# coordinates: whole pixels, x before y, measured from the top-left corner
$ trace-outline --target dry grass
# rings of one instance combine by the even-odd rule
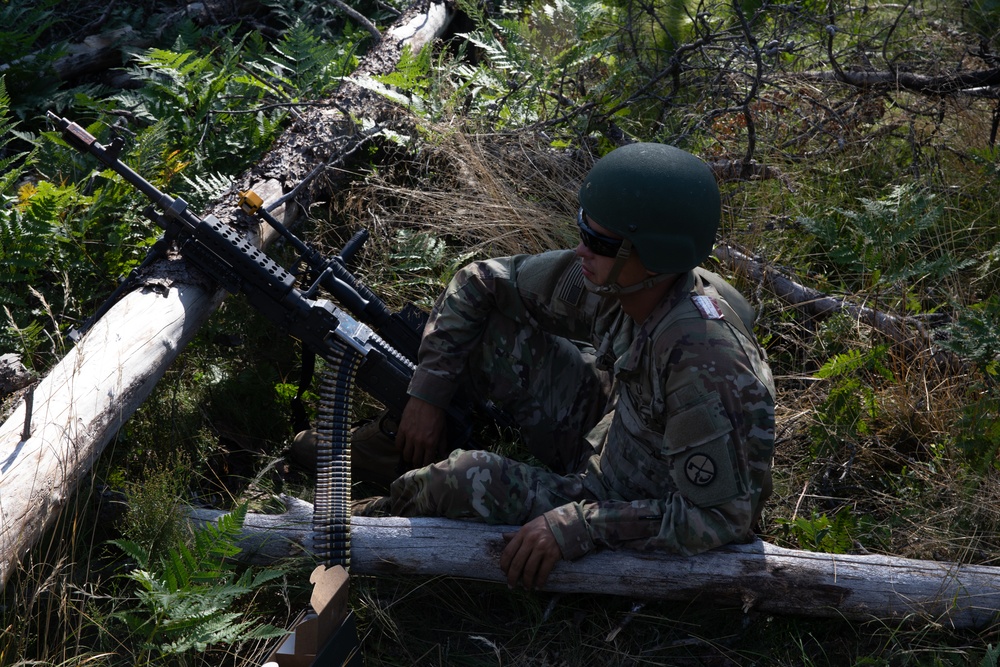
[[[427,129],[435,137],[415,154],[400,151],[383,167],[363,175],[363,180],[342,195],[337,205],[338,217],[371,227],[377,242],[390,242],[395,229],[410,229],[441,236],[461,252],[483,257],[536,252],[575,245],[576,230],[572,223],[577,209],[577,189],[594,157],[568,151],[552,152],[542,137],[526,134],[468,135],[453,127],[434,126]]]

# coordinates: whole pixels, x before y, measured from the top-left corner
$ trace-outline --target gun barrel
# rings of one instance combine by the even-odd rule
[[[105,165],[113,170],[138,189],[154,204],[166,211],[173,209],[176,200],[158,189],[117,158],[117,151],[112,151],[103,145],[83,127],[48,110],[47,116],[61,130],[63,138],[76,150],[94,155]]]

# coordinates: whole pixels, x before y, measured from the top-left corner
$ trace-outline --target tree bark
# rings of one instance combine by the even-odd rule
[[[146,275],[143,288],[128,293],[95,324],[57,366],[21,401],[0,429],[0,589],[4,586],[22,556],[56,520],[62,507],[121,425],[134,413],[178,354],[226,295],[177,257],[156,263]],[[348,84],[335,94],[330,107],[310,110],[286,133],[262,162],[236,180],[239,190],[253,188],[268,204],[295,190],[302,178],[344,158],[344,145],[354,151],[360,143],[348,114],[383,119],[393,112],[387,103]],[[391,72],[406,42],[416,49],[442,33],[451,16],[442,3],[431,2],[422,9],[414,8],[404,14],[382,42],[366,56],[355,77]],[[232,202],[219,200],[207,212],[239,226]],[[272,214],[289,225],[291,212],[275,209]]]
[[[552,592],[606,594],[657,600],[706,600],[717,606],[737,607],[750,611],[863,621],[875,619],[892,622],[939,624],[957,628],[980,628],[994,621],[1000,608],[1000,568],[872,555],[823,554],[782,548],[759,540],[749,544],[725,546],[693,557],[625,550],[595,552],[575,561],[561,561],[553,571],[544,590]],[[506,583],[498,561],[504,545],[503,533],[517,531],[515,527],[433,518],[352,518],[350,573],[365,575],[402,574],[425,576],[448,576]],[[274,516],[249,513],[244,524],[243,559],[256,565],[312,552],[311,504],[284,496],[289,512]],[[223,512],[211,510],[191,510],[194,524],[217,521]]]

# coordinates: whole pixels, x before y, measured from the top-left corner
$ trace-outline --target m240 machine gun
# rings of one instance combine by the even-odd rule
[[[75,149],[90,154],[144,194],[151,202],[142,213],[165,231],[147,261],[172,243],[183,257],[232,294],[242,293],[253,307],[328,362],[320,380],[320,403],[317,409],[317,479],[314,516],[314,545],[319,555],[330,564],[349,565],[350,531],[350,488],[349,423],[354,383],[384,404],[390,413],[399,416],[408,399],[406,390],[414,370],[422,325],[415,316],[391,312],[381,300],[350,273],[347,263],[365,241],[368,232],[358,232],[335,257],[328,259],[296,237],[264,207],[260,197],[251,191],[241,193],[238,205],[245,213],[262,218],[296,249],[311,283],[301,290],[296,276],[246,240],[237,230],[211,215],[202,218],[191,211],[183,199],[166,195],[118,159],[125,140],[116,136],[107,147],[78,124],[49,112],[48,117],[61,130],[63,138]],[[471,406],[454,405],[449,412],[449,442],[459,445],[469,439],[472,431]],[[330,295],[341,307],[324,296]]]

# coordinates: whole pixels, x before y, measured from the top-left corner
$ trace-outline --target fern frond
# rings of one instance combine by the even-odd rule
[[[179,637],[158,647],[164,655],[175,655],[193,651],[203,652],[211,645],[221,643],[233,643],[244,635],[251,624],[246,621],[235,622],[240,617],[235,612],[217,615],[187,627],[180,627],[174,628]]]
[[[241,614],[231,610],[234,601],[284,574],[281,570],[271,569],[256,573],[248,569],[237,576],[227,560],[240,550],[236,544],[246,516],[247,507],[242,505],[213,524],[208,524],[195,531],[191,544],[181,543],[169,549],[159,560],[161,572],[138,569],[128,575],[142,588],[134,594],[139,606],[114,615],[131,629],[142,632],[144,648],[165,655],[172,655],[195,651],[204,651],[213,644],[232,643],[246,639],[275,636],[284,631],[270,626],[257,626]],[[143,555],[136,544],[118,540],[117,545],[129,554]]]
[[[144,568],[148,567],[149,559],[149,555],[148,551],[132,540],[119,539],[117,540],[110,540],[108,543],[117,547],[136,562],[140,568]]]
[[[820,378],[831,378],[843,376],[852,373],[860,368],[864,365],[864,361],[861,350],[853,349],[844,353],[833,356],[817,371],[816,376]]]
[[[223,193],[231,189],[233,181],[229,176],[216,172],[214,173],[196,174],[191,177],[181,172],[181,178],[186,185],[185,197],[190,205],[196,209],[213,200]]]
[[[417,273],[431,270],[442,263],[447,251],[447,245],[443,240],[430,234],[403,229],[399,229],[396,234],[394,249],[390,256],[393,265],[397,271]]]
[[[0,159],[0,196],[5,195],[10,188],[20,179],[24,168],[31,161],[29,153],[23,152]],[[0,76],[0,150],[5,147],[17,137],[14,133],[17,123],[9,118],[10,104],[10,98],[6,88],[5,77]],[[4,210],[0,209],[0,217]]]

